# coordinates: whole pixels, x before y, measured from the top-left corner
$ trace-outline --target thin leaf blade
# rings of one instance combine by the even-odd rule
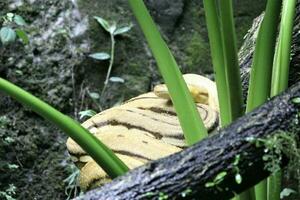
[[[122,27],[117,29],[114,33],[114,35],[120,35],[125,33],[131,30],[132,26],[133,27],[131,23],[129,26]]]
[[[97,16],[94,16],[94,18],[101,26],[103,28],[108,32],[110,32],[110,26],[109,22],[102,18]]]
[[[90,57],[97,60],[106,60],[110,59],[110,55],[108,54],[103,52],[99,52],[99,53],[90,54],[89,57]]]

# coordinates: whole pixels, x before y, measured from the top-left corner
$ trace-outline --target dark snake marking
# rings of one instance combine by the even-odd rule
[[[133,125],[125,122],[121,122],[116,120],[108,120],[108,121],[97,123],[95,123],[96,127],[97,128],[101,128],[101,127],[109,125],[114,126],[120,126],[118,125],[124,126],[129,129],[135,129],[150,133],[150,134],[154,136],[154,138],[159,139],[161,140],[163,137],[167,138],[180,139],[184,139],[183,133],[178,134],[174,135],[170,135],[164,136],[159,132],[152,131],[140,126]]]

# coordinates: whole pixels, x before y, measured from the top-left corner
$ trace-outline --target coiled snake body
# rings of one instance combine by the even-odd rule
[[[154,88],[154,92],[146,93],[131,99],[119,106],[104,111],[94,116],[82,124],[86,128],[116,153],[117,156],[131,169],[142,165],[150,161],[164,157],[177,152],[186,146],[181,128],[175,111],[170,100],[167,89],[165,85],[159,85]],[[218,125],[218,113],[219,109],[217,95],[216,87],[214,82],[202,76],[194,74],[185,74],[184,78],[195,101],[200,115],[208,131],[214,130]],[[84,152],[79,145],[70,138],[67,141],[67,147],[73,161],[81,169],[80,180],[80,185],[83,190],[87,190],[103,184],[111,180],[105,173],[96,163],[93,159]]]

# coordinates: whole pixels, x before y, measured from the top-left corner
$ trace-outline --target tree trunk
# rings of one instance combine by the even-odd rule
[[[298,0],[294,32],[293,36],[292,57],[290,75],[290,84],[296,84],[283,94],[274,98],[270,101],[257,109],[234,122],[233,124],[222,130],[217,134],[210,137],[179,153],[170,156],[147,164],[128,173],[124,176],[118,178],[100,188],[90,191],[82,197],[77,198],[77,200],[84,199],[167,199],[180,199],[184,198],[193,199],[228,199],[234,196],[234,192],[239,193],[248,188],[256,184],[270,175],[269,171],[264,169],[265,163],[262,158],[266,154],[263,147],[258,147],[248,140],[250,138],[261,138],[272,137],[280,131],[293,133],[300,138],[300,128],[298,125],[298,115],[300,108],[300,104],[295,103],[295,98],[300,97],[300,84],[299,80],[300,62],[300,0]],[[244,97],[246,97],[248,85],[249,75],[254,47],[257,28],[261,22],[262,16],[260,16],[255,21],[246,38],[244,45],[239,53],[241,68],[241,73]],[[242,183],[236,184],[235,176],[238,172],[242,177]],[[224,175],[219,183],[212,183],[216,176],[222,174]],[[234,165],[238,155],[240,157],[238,164]],[[288,162],[282,162],[282,166]]]

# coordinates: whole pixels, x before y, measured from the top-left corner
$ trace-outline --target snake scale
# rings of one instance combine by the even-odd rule
[[[97,114],[86,121],[82,125],[116,153],[117,156],[131,169],[138,167],[150,161],[158,159],[180,151],[186,147],[182,130],[179,123],[175,110],[173,106],[166,86],[163,84],[155,86],[154,91],[135,97],[116,107],[111,108]],[[193,97],[200,115],[205,125],[209,132],[213,131],[219,124],[219,110],[216,86],[214,82],[202,76],[194,74],[187,74],[183,76]],[[84,190],[88,190],[110,181],[109,177],[105,173],[90,156],[85,153],[78,144],[74,142],[70,137],[67,141],[67,148],[71,156],[72,160],[80,170],[80,178],[79,176],[80,187]]]

